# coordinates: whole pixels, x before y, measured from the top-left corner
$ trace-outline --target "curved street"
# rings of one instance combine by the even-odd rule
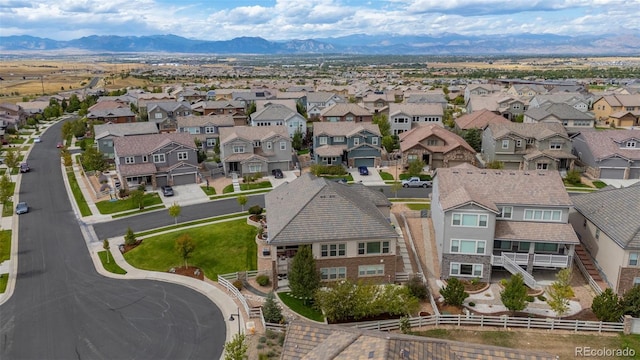
[[[60,137],[61,123],[57,123],[42,136],[42,143],[35,144],[27,160],[33,171],[23,174],[18,198],[29,203],[30,212],[16,217],[12,229],[19,232],[17,278],[13,294],[0,308],[0,358],[5,359],[122,359],[126,358],[147,359],[215,359],[221,356],[226,336],[226,323],[221,311],[211,300],[202,294],[186,287],[165,282],[144,280],[116,280],[99,275],[89,255],[86,243],[68,197],[61,174],[59,151],[55,146]]]

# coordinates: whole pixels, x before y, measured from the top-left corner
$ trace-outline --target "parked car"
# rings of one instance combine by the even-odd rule
[[[27,213],[29,210],[29,208],[26,202],[19,202],[16,206],[16,214],[20,215],[23,214]]]
[[[167,197],[173,196],[174,194],[173,190],[171,186],[162,186],[161,189],[164,196]]]
[[[410,178],[402,181],[402,186],[406,188],[413,187],[422,187],[426,188],[432,186],[432,181],[424,180],[424,181],[419,178],[421,177],[412,177]]]
[[[284,177],[283,173],[281,169],[273,169],[272,171],[272,175],[277,179],[282,179]]]
[[[367,167],[365,166],[359,166],[358,168],[359,174],[364,176],[369,175],[369,172]]]
[[[34,140],[34,143],[39,143],[41,142],[41,138],[40,137],[36,137]]]
[[[24,162],[19,165],[19,169],[20,173],[25,173],[30,171],[30,167],[29,167],[28,163]]]

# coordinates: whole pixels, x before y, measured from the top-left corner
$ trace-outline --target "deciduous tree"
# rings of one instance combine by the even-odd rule
[[[177,224],[177,219],[179,216],[181,212],[181,206],[174,202],[168,209],[169,215],[174,218],[174,223]]]
[[[247,196],[243,195],[241,195],[237,197],[237,201],[240,206],[241,204],[242,211],[244,211],[244,208],[248,201],[248,200]]]
[[[224,347],[225,349],[225,360],[244,360],[249,346],[245,342],[245,334],[235,334],[232,340],[226,343]]]
[[[133,231],[130,227],[128,227],[124,237],[125,243],[127,245],[133,245],[135,244],[137,240],[135,235]]]
[[[110,245],[108,239],[104,239],[106,240],[103,240],[103,249],[106,250],[107,263],[111,262],[110,261]]]
[[[185,269],[188,265],[187,261],[195,249],[196,247],[190,235],[186,233],[184,233],[176,239],[175,247],[178,252],[184,263]]]

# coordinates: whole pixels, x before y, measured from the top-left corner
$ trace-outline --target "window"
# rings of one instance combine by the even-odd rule
[[[495,240],[494,243],[494,249],[497,250],[511,250],[512,248],[512,242],[510,241]]]
[[[106,141],[105,144],[106,147],[113,147],[113,141]]]
[[[156,163],[162,163],[166,162],[165,155],[166,154],[154,154],[153,157],[153,162]]]
[[[329,257],[346,256],[346,244],[325,244],[321,245],[321,257]]]
[[[487,227],[488,219],[488,215],[472,214],[468,214],[454,213],[452,217],[452,226],[471,227]]]
[[[636,146],[636,141],[627,141],[626,143],[626,147],[629,148],[635,148]]]
[[[535,143],[535,139],[533,138],[528,138],[527,140],[527,144],[530,145],[531,145]]]
[[[549,148],[552,150],[558,150],[562,149],[562,143],[553,142],[551,143]]]
[[[380,242],[379,241],[375,242],[362,242],[358,243],[358,255],[371,254],[386,254],[390,252],[390,241],[384,241]]]
[[[359,275],[360,277],[367,276],[377,276],[384,275],[384,264],[377,264],[375,265],[361,265],[358,267]]]
[[[191,134],[199,134],[200,132],[200,128],[196,127],[188,127],[190,128],[185,128],[186,132],[190,133]]]
[[[134,164],[135,162],[135,158],[133,157],[125,157],[125,164]]]
[[[483,271],[483,264],[470,264],[454,263],[450,263],[450,275],[455,276],[465,276],[478,277],[482,277]]]
[[[518,147],[522,147],[522,140],[520,139],[518,140],[516,140],[516,146]]]
[[[214,134],[215,132],[215,127],[205,127],[205,134]]]
[[[496,215],[497,218],[507,219],[511,219],[512,218],[512,214],[513,208],[510,206],[506,206],[504,207],[499,207],[500,212],[501,213]]]
[[[353,144],[354,146],[358,146],[360,142],[360,138],[356,137],[354,138],[353,139]]]
[[[598,240],[599,240],[600,234],[600,229],[596,229],[595,235],[595,239]]]
[[[451,253],[470,254],[476,254],[485,255],[485,246],[486,242],[483,240],[455,240],[451,239]]]
[[[286,147],[287,143],[285,141],[281,141],[280,144],[280,150],[286,150],[287,146]]]
[[[272,150],[272,141],[271,143],[270,141],[266,143],[266,148],[270,150],[271,148]]]
[[[546,170],[548,169],[548,165],[550,164],[547,163],[537,163],[536,165],[536,169],[539,170]]]
[[[245,152],[245,148],[244,145],[234,145],[233,148],[233,153],[243,153]]]
[[[326,145],[327,143],[327,138],[328,137],[322,136],[318,138],[319,144],[322,145]]]
[[[558,251],[558,244],[552,243],[535,243],[534,247],[534,251],[537,252],[544,252],[557,253]],[[519,251],[529,251],[531,242],[521,242],[517,245],[519,245]]]
[[[509,147],[509,140],[502,140],[502,149],[508,149]]]
[[[180,160],[188,160],[188,152],[178,152],[177,155],[177,159]]]
[[[336,143],[344,143],[345,139],[345,137],[343,136],[337,136],[333,137],[333,142]]]
[[[629,256],[629,263],[628,261],[629,266],[637,266],[638,264],[638,253],[630,253]]]
[[[322,280],[330,280],[345,279],[346,277],[346,267],[334,267],[332,268],[322,268],[320,269],[321,277]]]
[[[348,115],[345,117],[346,121],[350,122],[354,121],[354,116],[352,115]]]
[[[640,277],[634,277],[633,285],[635,286],[639,284],[640,284]]]
[[[410,154],[408,155],[407,156],[407,161],[409,162],[418,160],[418,155],[414,154]]]
[[[261,147],[261,141],[259,140],[255,140],[257,141],[253,141],[253,147]]]
[[[142,158],[142,162],[144,163],[148,162],[148,157],[147,155],[143,155]]]
[[[587,221],[585,218],[583,221],[583,227],[586,227],[587,225]]]
[[[211,138],[207,139],[206,143],[207,147],[214,147],[216,143],[216,139],[214,138]]]
[[[261,164],[251,164],[248,166],[250,174],[251,173],[256,173],[261,172]]]
[[[562,211],[560,210],[540,210],[526,209],[524,215],[524,220],[533,220],[556,221],[561,221],[561,217]]]
[[[155,119],[162,119],[163,116],[162,113],[155,113],[154,115]]]
[[[436,146],[438,142],[436,139],[428,139],[427,142],[427,146]]]
[[[378,145],[378,137],[375,136],[371,138],[372,144],[373,145]]]

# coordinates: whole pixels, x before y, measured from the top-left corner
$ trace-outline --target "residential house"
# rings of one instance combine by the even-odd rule
[[[115,156],[114,149],[114,138],[119,137],[140,135],[155,134],[159,132],[156,125],[154,123],[144,122],[133,122],[131,123],[110,123],[94,125],[94,139],[98,150],[108,159],[113,160]]]
[[[269,100],[262,100],[256,101],[256,111],[259,111],[270,105],[275,104],[283,105],[284,106],[292,110],[293,111],[297,111],[298,109],[297,105],[298,103],[295,99],[291,98],[289,99],[285,99],[277,98],[279,99]]]
[[[354,103],[338,103],[326,108],[320,113],[320,121],[325,122],[372,122],[373,116],[368,110]]]
[[[474,111],[474,112],[463,115],[459,117],[454,120],[456,130],[465,131],[472,129],[478,129],[483,130],[490,124],[510,123],[510,121],[492,111],[485,109]]]
[[[495,84],[470,84],[465,87],[464,98],[466,104],[472,96],[483,96],[497,94],[505,92],[502,86]],[[502,97],[505,94],[501,94]]]
[[[436,93],[427,92],[425,93],[412,93],[405,96],[405,103],[410,104],[439,104],[444,110],[447,106],[448,102],[445,96],[442,92]],[[451,90],[451,86],[449,89]]]
[[[141,112],[148,111],[148,102],[172,102],[176,101],[175,96],[167,93],[155,93],[139,92],[135,92],[131,94],[135,97],[135,104]]]
[[[445,167],[452,167],[463,163],[476,164],[476,151],[463,139],[459,136],[437,124],[429,124],[416,127],[399,135],[400,141],[400,149],[402,156],[402,163],[406,168],[411,161],[422,160],[429,169],[433,169]]]
[[[426,124],[437,124],[443,127],[443,119],[444,113],[442,108],[439,104],[429,103],[391,103],[389,106],[389,112],[388,121],[389,121],[392,134],[396,135],[409,130],[414,127]]]
[[[292,182],[280,185],[265,195],[265,205],[268,215],[268,239],[264,245],[268,251],[260,250],[264,254],[268,253],[271,260],[274,273],[278,275],[287,275],[291,261],[300,247],[306,245],[311,246],[316,265],[323,281],[335,281],[347,278],[352,281],[363,280],[388,283],[393,283],[399,270],[396,265],[398,232],[392,226],[390,220],[390,202],[382,193],[360,184],[347,185],[316,177],[310,173],[304,173]]]
[[[344,103],[345,99],[341,96],[331,92],[308,92],[306,95],[306,104],[307,116],[310,118],[315,118],[320,117],[321,112],[326,108],[334,105],[338,103]]]
[[[478,169],[466,164],[457,167],[437,169],[433,181],[432,205],[431,210],[442,280],[453,277],[491,281],[492,267],[502,267],[509,272],[522,274],[527,285],[532,288],[538,288],[533,272],[537,268],[567,268],[572,266],[575,247],[580,242],[568,221],[569,213],[573,206],[559,173],[555,171]]]
[[[530,99],[536,96],[548,93],[548,91],[544,86],[540,84],[530,83],[514,83],[507,89],[506,93],[514,97],[526,99]]]
[[[479,110],[486,109],[497,113],[510,120],[515,120],[518,115],[523,115],[526,109],[526,105],[524,101],[501,93],[494,93],[496,94],[484,95],[471,95],[466,104],[467,113],[471,113]]]
[[[569,135],[574,134],[585,129],[590,129],[594,127],[596,121],[592,113],[584,112],[578,110],[566,103],[551,103],[549,102],[535,108],[529,108],[525,113],[523,123],[539,123],[543,122],[550,123],[561,123],[565,128]]]
[[[4,131],[7,127],[11,127],[17,130],[21,126],[25,125],[28,115],[20,105],[8,103],[0,103],[0,117],[3,122],[2,135],[4,135]]]
[[[177,128],[176,120],[178,116],[186,116],[191,115],[191,107],[188,101],[179,102],[177,101],[168,101],[164,102],[148,102],[147,105],[148,121],[156,124],[161,132],[175,132]]]
[[[573,168],[575,157],[572,153],[572,143],[564,127],[558,123],[518,123],[490,124],[483,133],[482,144],[482,157],[485,162],[491,162],[498,161],[503,163],[505,169],[534,170],[569,170]]]
[[[220,136],[220,157],[224,167],[224,171],[227,176],[235,173],[241,176],[247,174],[266,173],[270,174],[273,169],[287,170],[291,169],[292,150],[291,139],[285,126],[235,126],[219,128]]]
[[[623,110],[621,111],[615,112],[609,115],[609,118],[604,121],[610,125],[610,126],[620,128],[632,128],[636,126],[640,126],[640,111],[629,111]]]
[[[562,103],[567,104],[582,112],[588,112],[590,107],[590,102],[582,93],[576,92],[559,92],[561,93],[546,94],[536,95],[529,101],[529,105],[528,109],[536,108],[544,105],[548,103]]]
[[[343,164],[350,167],[354,167],[365,166],[370,167],[379,166],[381,162],[381,155],[382,151],[381,144],[381,134],[378,125],[370,123],[342,122],[319,122],[314,124],[313,133],[313,146],[312,155],[316,164],[332,165]]]
[[[185,101],[191,104],[194,104],[203,101],[207,101],[207,91],[198,90],[194,89],[184,89],[176,92],[177,101],[181,102]]]
[[[198,104],[201,104],[197,111],[203,115],[231,115],[234,120],[235,126],[247,126],[246,103],[243,101],[236,101],[220,100],[218,101],[208,101]],[[194,112],[197,110],[194,107]]]
[[[362,107],[363,107],[373,114],[382,114],[389,115],[389,105],[395,103],[397,100],[396,94],[392,92],[375,91],[365,95],[362,99]],[[402,101],[402,95],[399,96],[399,101]]]
[[[638,130],[615,130],[593,131],[583,131],[573,138],[573,152],[578,158],[582,165],[586,167],[585,173],[593,178],[616,179],[640,179],[640,129]]]
[[[187,133],[160,133],[156,134],[113,137],[115,165],[118,176],[125,189],[134,189],[140,185],[150,186],[153,190],[166,185],[174,186],[188,184],[196,184],[199,180],[197,153],[198,149],[195,145],[194,136]]]
[[[556,360],[557,356],[540,351],[534,351],[439,339],[437,338],[402,334],[397,332],[364,330],[354,327],[328,325],[319,323],[296,320],[288,325],[282,351],[281,359],[315,359],[322,360],[355,359],[387,360],[410,359],[448,360],[453,359],[498,360]]]
[[[250,115],[251,120],[250,122],[251,126],[284,126],[288,129],[289,137],[292,138],[296,132],[300,132],[305,137],[307,130],[306,119],[294,109],[293,109],[281,104],[270,104]]]
[[[640,112],[640,94],[632,94],[628,95],[618,94],[612,95],[605,95],[595,101],[593,105],[593,111],[597,120],[605,121],[613,114],[621,111]]]
[[[108,123],[132,123],[136,121],[136,114],[131,109],[130,104],[123,100],[114,98],[113,100],[103,100],[99,101],[88,109],[87,115],[87,119]]]
[[[593,193],[575,194],[572,198],[575,210],[569,215],[569,220],[577,234],[583,247],[588,253],[591,259],[598,270],[600,276],[613,291],[621,295],[632,287],[640,283],[640,221],[638,216],[640,212],[640,186],[636,185],[620,188],[605,188]]]
[[[268,89],[256,89],[248,91],[244,90],[235,92],[233,92],[232,96],[232,100],[237,101],[241,101],[248,105],[254,103],[259,100],[267,100],[276,98],[275,92]]]
[[[45,108],[49,106],[49,101],[29,101],[27,102],[17,102],[16,105],[20,107],[25,115],[25,119],[30,116],[43,113]]]
[[[233,127],[235,124],[233,116],[229,114],[224,115],[212,115],[196,116],[192,115],[188,116],[178,116],[176,120],[177,124],[177,132],[189,133],[193,135],[201,141],[203,150],[208,151],[213,150],[219,142],[219,129],[222,127]]]

